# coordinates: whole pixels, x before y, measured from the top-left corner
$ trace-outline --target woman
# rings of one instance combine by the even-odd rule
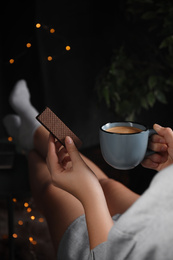
[[[14,111],[19,115],[10,115],[5,118],[4,123],[9,134],[23,147],[29,152],[28,157],[30,182],[33,196],[39,208],[46,218],[58,260],[78,259],[82,260],[89,259],[111,259],[172,259],[173,251],[171,244],[173,240],[173,233],[170,227],[173,222],[173,200],[172,196],[173,176],[171,172],[173,169],[173,165],[167,168],[156,175],[147,191],[141,197],[123,185],[116,181],[108,178],[94,163],[78,152],[71,138],[67,136],[65,140],[66,148],[54,140],[53,136],[49,135],[48,131],[37,122],[35,117],[38,113],[30,102],[30,95],[25,81],[21,80],[15,86],[10,98],[10,103]],[[142,163],[144,167],[151,168],[159,171],[173,163],[173,134],[171,128],[164,128],[155,124],[154,128],[158,134],[153,136],[150,143],[150,148],[158,153],[154,154],[149,157]]]

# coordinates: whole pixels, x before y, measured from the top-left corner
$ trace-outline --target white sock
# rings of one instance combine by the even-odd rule
[[[21,125],[21,120],[19,116],[10,114],[8,115],[3,119],[3,123],[9,136],[12,137],[14,142],[17,143],[18,143],[19,129]]]
[[[30,94],[25,80],[19,80],[15,85],[13,90],[10,96],[9,101],[11,106],[18,115],[20,116],[21,120],[21,125],[19,129],[19,134],[18,139],[20,144],[24,149],[29,150],[33,149],[33,136],[36,130],[40,125],[40,123],[34,118],[38,115],[38,111],[34,108],[30,101]]]

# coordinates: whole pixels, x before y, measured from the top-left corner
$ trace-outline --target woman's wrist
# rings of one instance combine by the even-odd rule
[[[88,184],[86,184],[84,189],[82,189],[83,193],[82,191],[79,199],[81,202],[84,208],[85,208],[89,205],[91,205],[91,203],[96,203],[96,201],[101,199],[103,195],[103,191],[99,182],[96,178],[92,183],[87,185]]]

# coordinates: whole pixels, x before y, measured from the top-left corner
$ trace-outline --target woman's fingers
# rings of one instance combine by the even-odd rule
[[[166,143],[165,138],[157,134],[155,134],[151,136],[148,147],[150,147],[148,148],[156,152],[163,152],[167,151],[167,147],[168,148]]]
[[[159,165],[164,163],[166,162],[168,158],[168,153],[166,152],[162,152],[164,153],[156,153],[152,155],[151,155],[143,160],[143,162],[141,163],[143,167],[153,169],[157,169]]]
[[[165,144],[166,142],[164,138],[164,137],[161,136],[157,134],[153,134],[155,135],[152,135],[150,139],[152,140],[152,142],[158,143]]]
[[[141,164],[144,168],[153,169],[154,170],[155,169],[156,171],[159,165],[159,163],[157,163],[153,162],[150,158],[146,158]]]
[[[164,138],[166,143],[170,145],[168,146],[173,146],[173,132],[171,128],[167,127],[165,128],[157,124],[154,124],[153,128],[154,128],[159,135],[160,136]]]
[[[66,156],[68,156],[68,154],[66,148],[62,146],[57,152],[57,156],[58,156],[60,164],[62,161],[63,161]]]
[[[46,160],[47,162],[48,167],[51,173],[52,172],[53,172],[59,168],[60,168],[59,160],[57,154],[56,150],[55,139],[52,134],[49,135],[48,146],[48,152]]]
[[[150,149],[156,152],[166,152],[168,148],[166,144],[150,141],[148,146],[149,148]]]
[[[83,161],[81,157],[80,156],[79,152],[76,147],[72,139],[70,138],[72,137],[67,136],[65,139],[66,148],[73,164],[78,163],[82,161]]]

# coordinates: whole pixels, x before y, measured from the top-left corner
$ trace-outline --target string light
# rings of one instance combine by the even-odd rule
[[[33,240],[31,243],[34,245],[38,244],[37,243],[37,241]]]
[[[29,235],[28,238],[28,239],[31,244],[31,245],[35,246],[39,243],[31,236],[33,235]],[[29,208],[29,204],[31,203],[25,202],[23,204],[24,208],[26,208],[27,212],[31,212],[32,210],[30,206]],[[20,232],[22,229],[23,224],[24,226],[24,221],[20,219],[17,222],[20,227],[21,225],[21,229]],[[13,233],[12,236],[13,239],[18,239],[16,238],[20,237],[20,235],[16,233]],[[39,217],[38,220],[40,223],[44,222],[44,218],[43,217]],[[30,218],[31,220],[35,220],[37,218],[33,215],[31,215]],[[8,239],[8,235],[4,235],[3,237],[4,241],[6,239]],[[15,198],[11,199],[14,201],[12,202],[17,202],[17,199]]]
[[[40,223],[43,223],[44,222],[44,218],[40,218],[38,219]]]
[[[52,56],[48,56],[47,59],[48,61],[52,61],[53,57],[52,59]]]
[[[29,207],[27,209],[28,214],[29,213],[33,210]]]
[[[23,221],[21,220],[19,220],[18,223],[18,225],[22,226],[23,225]]]
[[[66,50],[68,51],[72,48],[70,46],[66,46]]]
[[[17,238],[18,236],[15,232],[13,235],[13,238]]]
[[[38,23],[35,24],[35,26],[37,29],[42,28],[44,29],[42,30],[47,30],[50,34],[54,34],[55,33],[55,29],[51,27],[47,27],[49,26],[43,24],[42,26],[42,24],[38,22]],[[25,52],[25,51],[22,53],[21,53],[17,56],[8,60],[9,64],[12,64],[22,56]],[[28,42],[27,41],[26,46],[27,49],[32,48],[32,42]],[[65,47],[66,51],[70,51],[71,49],[72,48],[68,45]],[[47,59],[47,61],[52,61],[53,59],[53,57],[52,56],[48,56]],[[59,39],[63,40],[65,43],[65,39],[62,36],[58,35],[57,35]],[[54,59],[56,57],[57,59],[58,55],[54,55]]]
[[[30,240],[31,244],[36,245],[37,243],[38,242],[34,240],[33,237],[29,237],[29,242]]]
[[[30,48],[31,47],[31,43],[28,42],[26,45],[27,48]]]
[[[29,206],[28,202],[25,202],[24,205],[24,207],[28,207]]]
[[[38,22],[36,25],[36,28],[40,28],[41,26],[40,22],[39,24]]]
[[[32,242],[34,240],[33,237],[29,237],[29,241]]]
[[[51,32],[52,34],[55,33],[55,29],[53,28],[51,28],[50,30],[50,34]]]
[[[9,62],[11,64],[13,64],[14,63],[14,59],[10,59]]]
[[[10,135],[10,137],[8,137],[8,141],[11,142],[13,141],[13,139]]]

